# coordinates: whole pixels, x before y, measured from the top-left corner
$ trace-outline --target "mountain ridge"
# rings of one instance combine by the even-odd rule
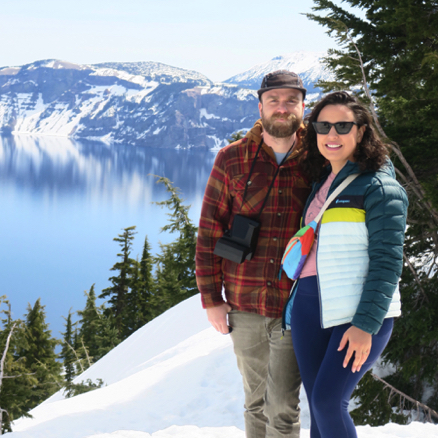
[[[282,68],[293,69],[303,77],[304,85],[309,89],[308,101],[316,99],[321,93],[313,86],[316,80],[326,75],[320,64],[322,53],[295,52],[286,56],[279,56],[219,83],[214,83],[201,73],[151,61],[139,62],[111,62],[82,65],[54,59],[41,60],[18,67],[0,67],[0,131],[4,134],[54,135],[112,143],[164,148],[186,148],[199,147],[215,149],[225,146],[233,133],[250,129],[259,117],[256,91],[263,75],[267,72]]]

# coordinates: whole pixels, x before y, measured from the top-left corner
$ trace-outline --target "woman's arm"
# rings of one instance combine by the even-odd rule
[[[374,334],[378,332],[388,311],[395,290],[402,272],[403,260],[403,248],[408,202],[405,191],[396,180],[383,172],[379,172],[373,179],[372,183],[365,193],[364,207],[366,212],[366,223],[369,241],[368,249],[369,259],[369,268],[358,308],[351,324],[369,334]]]

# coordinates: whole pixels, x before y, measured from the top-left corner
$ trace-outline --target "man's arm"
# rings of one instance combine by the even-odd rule
[[[232,204],[229,193],[229,179],[226,170],[224,153],[220,151],[217,156],[207,184],[204,196],[198,233],[196,252],[196,275],[198,288],[201,294],[203,307],[215,315],[209,319],[214,327],[219,331],[227,333],[228,329],[219,330],[220,327],[226,326],[226,310],[230,305],[224,306],[225,302],[222,296],[223,277],[221,265],[223,259],[213,254],[217,241],[223,234],[228,225],[231,213],[230,209]],[[222,308],[221,312],[216,308]]]

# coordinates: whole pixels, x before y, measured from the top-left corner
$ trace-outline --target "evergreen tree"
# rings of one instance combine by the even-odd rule
[[[156,293],[151,301],[154,318],[175,305],[178,299],[182,300],[181,295],[181,289],[179,283],[179,273],[174,269],[175,259],[175,254],[173,253],[173,249],[166,245],[160,244],[161,249],[161,253],[157,258],[157,266],[155,275]]]
[[[61,365],[57,360],[57,356],[55,351],[58,341],[50,335],[51,333],[45,320],[45,312],[39,298],[35,303],[33,307],[28,306],[28,312],[26,316],[24,337],[25,343],[18,353],[19,357],[24,358],[27,369],[34,373],[38,383],[33,389],[26,403],[26,408],[31,409],[39,404],[62,387]]]
[[[345,0],[345,4],[359,8],[346,10],[328,0],[315,0],[314,11],[322,14],[306,14],[309,18],[327,27],[329,34],[335,37],[340,46],[338,50],[331,50],[324,63],[335,74],[335,81],[318,83],[326,92],[338,89],[354,90],[369,104],[378,132],[391,149],[399,180],[406,187],[410,200],[407,234],[404,251],[405,267],[400,285],[402,300],[402,316],[396,320],[393,335],[383,355],[383,362],[391,365],[394,372],[385,379],[399,390],[437,410],[438,406],[438,353],[437,347],[438,327],[435,323],[438,317],[438,182],[436,170],[438,163],[438,47],[438,5],[437,1],[405,0]],[[381,384],[368,377],[361,380],[355,394],[362,407],[352,412],[358,424],[383,424],[389,421],[402,421],[392,408],[397,408],[397,399],[389,397]],[[380,414],[376,416],[376,405]],[[392,402],[388,408],[388,398]]]
[[[230,144],[235,142],[243,138],[244,138],[243,131],[239,131],[237,132],[232,134],[230,139],[227,139],[227,140],[229,143]]]
[[[65,330],[63,334],[62,348],[60,356],[63,360],[64,372],[64,378],[67,385],[71,383],[75,376],[75,365],[76,360],[75,353],[73,349],[73,328],[71,310],[70,310],[66,319]]]
[[[119,332],[116,327],[115,317],[111,313],[107,314],[105,307],[103,305],[99,307],[99,311],[102,316],[99,321],[96,339],[98,347],[97,352],[97,358],[96,360],[101,358],[119,344],[122,340],[120,336]]]
[[[26,343],[24,335],[25,331],[25,327],[23,322],[19,320],[12,321],[10,309],[0,311],[4,316],[1,321],[2,328],[0,332],[0,356],[4,358],[1,378],[0,383],[0,412],[1,424],[0,433],[11,432],[11,422],[23,416],[29,417],[28,410],[27,401],[38,382],[34,374],[26,366],[24,358],[19,356],[17,352],[23,348]],[[0,303],[9,305],[8,301],[4,297],[0,297]]]
[[[79,326],[78,332],[78,336],[81,341],[78,349],[83,349],[82,342],[87,349],[87,351],[91,362],[95,362],[100,358],[98,353],[99,345],[98,337],[100,325],[100,321],[103,317],[96,304],[96,295],[94,289],[94,283],[91,287],[89,293],[85,292],[86,296],[87,296],[86,303],[84,310],[77,312],[80,318],[78,322]]]
[[[131,288],[127,295],[126,313],[127,315],[127,329],[125,335],[127,337],[152,319],[153,312],[151,306],[154,285],[152,271],[152,258],[150,254],[150,246],[146,235],[141,260],[135,264],[131,281]]]
[[[162,227],[161,231],[167,231],[178,234],[176,240],[169,244],[161,244],[161,254],[155,257],[157,265],[157,290],[155,298],[156,311],[161,311],[164,307],[168,308],[173,306],[195,294],[198,293],[195,274],[195,265],[196,235],[197,229],[188,216],[189,206],[184,206],[179,195],[179,190],[173,187],[172,183],[166,178],[158,178],[158,183],[163,183],[170,194],[169,199],[156,204],[167,208],[172,212],[167,214],[170,219],[168,224]]]
[[[124,338],[126,334],[128,324],[126,310],[127,300],[127,296],[132,285],[132,277],[136,271],[138,262],[134,259],[130,257],[135,231],[135,226],[124,228],[124,232],[112,240],[118,242],[122,251],[116,255],[121,259],[110,270],[119,273],[109,279],[112,284],[109,288],[104,289],[98,298],[109,298],[108,302],[110,306],[106,310],[106,315],[112,315],[114,319],[115,325],[120,337]]]
[[[81,337],[79,333],[79,328],[76,326],[74,330],[72,338],[73,338],[73,348],[74,354],[76,359],[74,364],[75,372],[75,376],[82,374],[90,365],[87,360],[87,354],[84,350],[84,344]]]

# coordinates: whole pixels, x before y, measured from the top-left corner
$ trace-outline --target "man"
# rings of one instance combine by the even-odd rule
[[[299,413],[299,393],[301,381],[289,333],[282,336],[281,323],[282,310],[288,297],[292,284],[284,273],[279,277],[281,259],[288,240],[298,231],[302,211],[310,190],[297,162],[300,155],[300,135],[306,90],[296,73],[281,70],[266,75],[259,90],[259,110],[261,118],[244,138],[222,149],[217,156],[205,191],[198,234],[196,261],[197,283],[209,321],[217,331],[224,334],[231,333],[239,369],[242,375],[245,395],[245,426],[247,438],[260,438],[299,437],[300,430]],[[227,259],[215,246],[226,230],[230,230],[237,214],[261,222],[256,250],[241,263]],[[221,294],[224,288],[225,300]]]

